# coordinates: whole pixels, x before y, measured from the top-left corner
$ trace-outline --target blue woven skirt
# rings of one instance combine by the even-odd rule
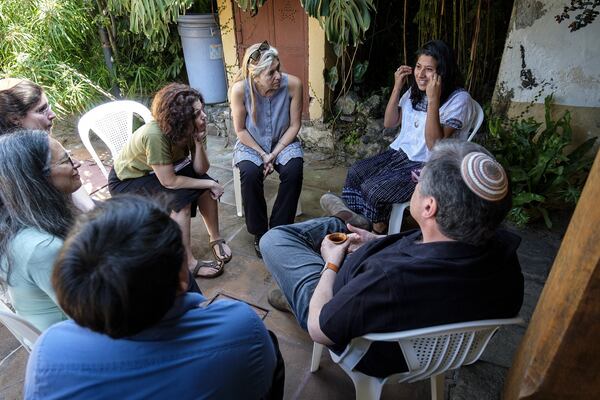
[[[348,172],[342,193],[342,197],[348,207],[355,212],[363,215],[374,223],[387,222],[389,218],[393,204],[408,201],[412,195],[416,185],[411,176],[411,172],[422,168],[424,163],[411,161],[402,150],[389,149],[381,154],[359,161],[352,165]]]

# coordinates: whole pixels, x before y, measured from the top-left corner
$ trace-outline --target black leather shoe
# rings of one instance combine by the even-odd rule
[[[263,235],[255,235],[254,243],[254,247],[256,254],[258,258],[262,259],[262,255],[260,250],[259,243],[262,236]]]

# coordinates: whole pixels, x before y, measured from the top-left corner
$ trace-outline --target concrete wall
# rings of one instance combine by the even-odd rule
[[[571,12],[571,19],[558,24],[555,19],[569,2],[565,0],[515,0],[514,6],[493,100],[494,108],[499,111],[505,111],[510,116],[519,115],[530,103],[534,103],[529,112],[534,118],[543,121],[543,100],[546,95],[554,92],[555,104],[553,111],[557,115],[567,110],[571,111],[575,142],[580,142],[592,136],[600,136],[600,19],[577,31],[570,32],[568,25],[573,19],[576,13]]]

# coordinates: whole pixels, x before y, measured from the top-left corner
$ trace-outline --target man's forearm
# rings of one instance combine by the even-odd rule
[[[323,273],[311,298],[309,306],[308,323],[307,323],[309,333],[313,341],[326,345],[330,345],[334,344],[321,330],[319,319],[322,309],[333,297],[333,286],[337,273],[330,269],[326,269]]]

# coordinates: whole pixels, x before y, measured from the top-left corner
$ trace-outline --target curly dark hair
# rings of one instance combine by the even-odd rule
[[[187,85],[178,83],[171,83],[159,90],[153,99],[151,112],[161,130],[173,143],[177,143],[186,139],[194,130],[195,111],[193,106],[195,102],[199,100],[204,104],[203,97],[199,91]]]

